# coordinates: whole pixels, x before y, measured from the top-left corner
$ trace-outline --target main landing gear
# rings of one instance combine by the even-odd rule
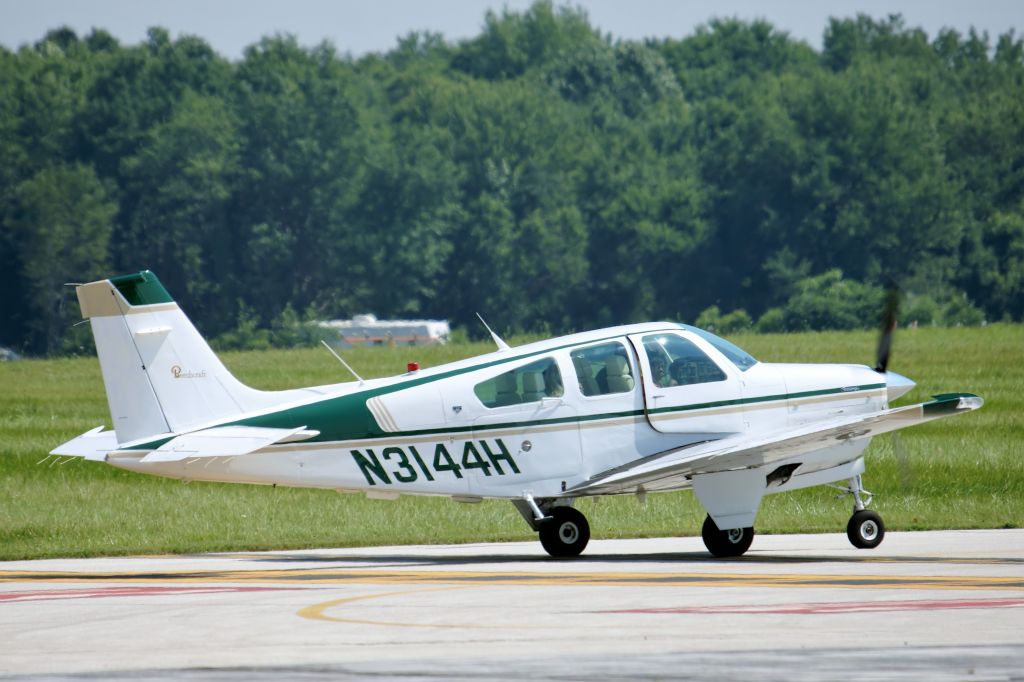
[[[556,558],[574,558],[581,554],[589,542],[590,536],[589,524],[585,516],[577,510],[563,503],[553,507],[554,500],[535,500],[532,495],[526,494],[520,499],[513,500],[514,505],[523,517],[539,535],[540,542],[549,555]]]
[[[578,556],[585,548],[588,543],[590,536],[589,524],[582,513],[571,507],[561,506],[551,508],[548,513],[549,517],[539,522],[538,527],[540,542],[549,555],[556,558],[570,558]]]
[[[753,527],[731,529],[723,531],[719,529],[709,514],[705,519],[702,529],[702,538],[706,547],[713,556],[721,558],[738,557],[745,553],[751,545],[754,535]]]
[[[860,474],[849,480],[849,487],[840,489],[854,498],[854,512],[847,525],[847,534],[851,544],[860,549],[872,549],[881,544],[885,534],[885,528],[881,516],[876,512],[866,509],[872,498],[872,494],[862,488]],[[866,501],[862,500],[861,492],[868,496]]]

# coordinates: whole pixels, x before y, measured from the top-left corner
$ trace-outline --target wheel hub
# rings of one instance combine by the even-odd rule
[[[864,539],[870,541],[876,537],[878,533],[878,525],[872,520],[866,520],[861,524],[860,529],[861,534]]]
[[[567,522],[561,525],[559,529],[559,537],[562,542],[566,544],[572,544],[579,538],[579,530],[575,523]]]

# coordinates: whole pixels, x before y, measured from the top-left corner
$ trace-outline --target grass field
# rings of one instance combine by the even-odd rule
[[[96,358],[0,362],[0,559],[126,554],[531,539],[534,535],[507,501],[465,505],[442,498],[403,498],[392,503],[326,491],[176,481],[134,474],[78,459],[65,464],[38,463],[56,445],[110,419]],[[869,449],[865,486],[876,494],[874,506],[892,529],[1024,527],[1024,325],[994,325],[982,328],[899,330],[891,368],[918,381],[918,388],[900,402],[916,402],[941,392],[968,391],[984,396],[987,405],[978,412],[875,438]],[[577,505],[590,519],[594,537],[632,537],[698,534],[704,513],[690,492],[650,495],[643,506],[633,497],[583,499]],[[223,354],[224,361],[242,380],[260,388],[283,388],[348,380],[342,368],[322,349]],[[872,332],[736,336],[731,339],[764,361],[871,363],[876,339]],[[834,489],[819,488],[765,498],[757,523],[758,532],[843,532],[850,512],[849,500],[836,500]],[[346,359],[367,377],[401,373],[410,359],[429,366],[492,350],[488,343],[425,349],[363,349],[346,352]]]

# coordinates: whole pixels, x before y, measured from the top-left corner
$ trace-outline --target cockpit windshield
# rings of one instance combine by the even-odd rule
[[[701,329],[688,325],[683,325],[684,328],[698,335],[712,345],[736,366],[740,370],[744,372],[758,362],[755,358],[734,344],[716,335]]]

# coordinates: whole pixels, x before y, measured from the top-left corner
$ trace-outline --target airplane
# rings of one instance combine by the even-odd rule
[[[114,429],[98,427],[54,449],[51,454],[101,461],[122,469],[180,479],[322,488],[362,492],[373,498],[394,499],[401,495],[447,496],[463,503],[493,498],[510,500],[552,557],[578,557],[590,539],[589,522],[573,505],[579,498],[692,489],[707,513],[701,536],[714,557],[740,557],[752,544],[756,514],[764,496],[838,482],[854,503],[846,534],[856,548],[875,548],[883,541],[885,526],[862,485],[865,451],[874,435],[978,409],[984,401],[973,393],[945,393],[919,405],[890,406],[916,383],[887,369],[896,311],[890,298],[875,368],[851,364],[784,364],[760,362],[728,340],[692,326],[668,322],[642,323],[590,331],[512,347],[492,332],[497,351],[424,370],[413,364],[399,376],[277,391],[254,390],[230,374],[156,276],[148,270],[76,286],[82,316],[91,323]]]

